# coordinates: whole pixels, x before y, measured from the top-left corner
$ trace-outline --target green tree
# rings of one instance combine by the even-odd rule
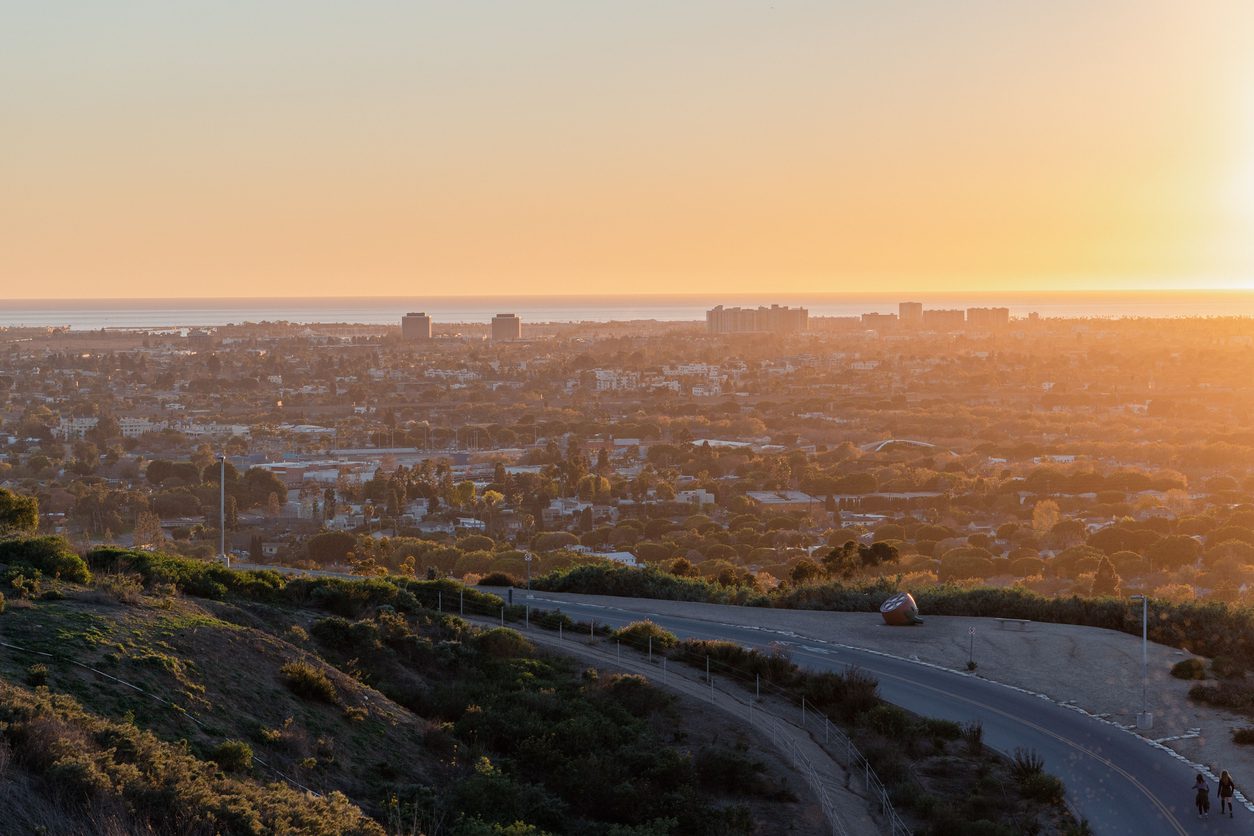
[[[34,497],[16,493],[4,488],[0,488],[0,534],[27,533],[33,533],[38,527],[38,500]]]

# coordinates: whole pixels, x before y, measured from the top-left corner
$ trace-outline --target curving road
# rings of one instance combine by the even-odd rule
[[[559,609],[576,619],[620,626],[645,616],[681,637],[726,640],[757,648],[784,642],[797,665],[814,670],[841,670],[853,664],[878,677],[883,698],[919,714],[962,722],[980,721],[986,743],[998,751],[1011,754],[1016,747],[1031,748],[1044,758],[1047,770],[1065,781],[1069,802],[1099,835],[1180,836],[1187,834],[1246,834],[1254,832],[1254,814],[1238,803],[1235,819],[1220,818],[1212,784],[1212,807],[1209,820],[1200,820],[1193,806],[1192,784],[1196,773],[1188,764],[1118,727],[1031,694],[976,677],[842,645],[817,636],[766,630],[736,622],[736,607],[719,608],[719,621],[693,615],[677,616],[652,611],[650,599],[605,605],[595,596],[534,592],[529,603],[538,608]],[[524,603],[527,593],[515,590],[514,603]]]

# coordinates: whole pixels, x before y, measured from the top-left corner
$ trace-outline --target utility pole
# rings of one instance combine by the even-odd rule
[[[229,567],[230,561],[225,548],[225,467],[226,459],[225,455],[220,454],[218,457],[220,466],[220,559]]]
[[[1141,594],[1132,596],[1131,600],[1140,600],[1142,604],[1142,624],[1143,628],[1142,645],[1142,700],[1141,711],[1137,717],[1137,729],[1147,730],[1153,728],[1153,716],[1148,707],[1148,595]]]

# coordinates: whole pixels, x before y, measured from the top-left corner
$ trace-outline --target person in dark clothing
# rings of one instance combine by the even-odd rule
[[[1233,798],[1235,791],[1235,784],[1228,771],[1222,771],[1218,782],[1217,793],[1220,804],[1220,816],[1224,812],[1225,804],[1230,817],[1233,818]]]
[[[1199,817],[1204,818],[1208,817],[1209,801],[1209,787],[1203,775],[1199,773],[1193,786],[1195,793],[1195,803],[1198,811]]]

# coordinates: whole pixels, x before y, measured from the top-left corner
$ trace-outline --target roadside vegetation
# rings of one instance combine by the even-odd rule
[[[49,545],[0,540],[0,572],[22,584],[38,580],[36,595],[6,587],[18,604],[0,614],[7,648],[0,649],[0,757],[6,789],[0,793],[0,818],[17,827],[56,833],[257,834],[419,834],[450,836],[573,834],[644,836],[775,832],[773,822],[790,820],[799,798],[787,779],[734,746],[737,732],[710,726],[689,738],[689,722],[670,697],[636,676],[599,676],[562,659],[541,655],[520,633],[508,628],[479,629],[438,606],[504,607],[502,600],[447,580],[286,578],[270,573],[229,572],[213,564],[157,553],[101,548],[81,557],[54,541],[55,562],[31,560]],[[69,554],[80,560],[73,582],[39,567],[62,565]]]

